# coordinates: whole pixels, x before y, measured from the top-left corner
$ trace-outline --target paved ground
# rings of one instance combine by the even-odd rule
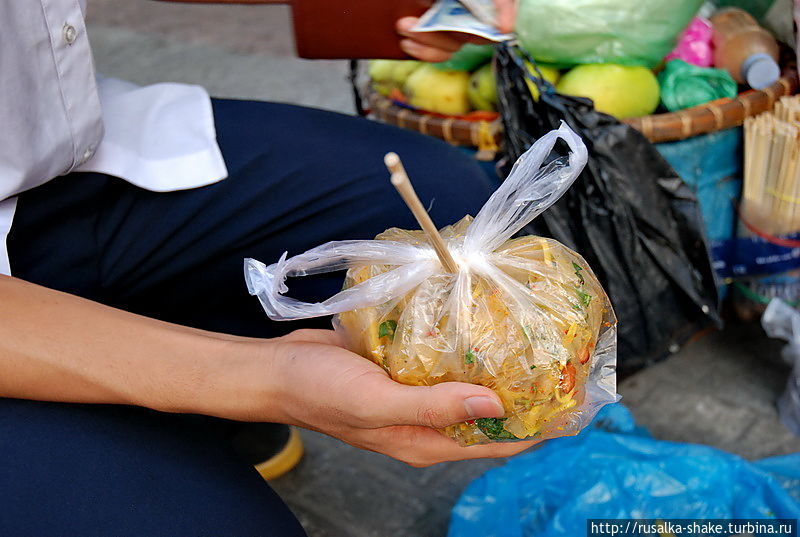
[[[634,375],[622,382],[620,392],[639,423],[647,427],[656,437],[668,440],[708,444],[753,459],[800,451],[800,439],[791,435],[777,420],[775,401],[784,388],[789,370],[781,361],[779,354],[782,345],[776,341],[767,339],[759,325],[730,322],[725,331],[713,333],[689,345],[667,360]]]
[[[90,31],[100,72],[142,83],[176,81],[203,84],[213,95],[281,101],[352,112],[345,62],[310,62],[292,58],[289,10],[281,6],[236,7],[171,5],[141,0],[89,0]],[[789,435],[777,421],[773,402],[785,383],[786,369],[777,359],[778,344],[765,341],[759,327],[735,325],[690,344],[668,360],[626,380],[619,388],[638,421],[662,439],[705,443],[752,458],[800,451],[800,440]],[[450,508],[468,481],[502,461],[452,463],[425,470],[412,469],[376,454],[362,452],[321,435],[306,433],[307,457],[297,470],[273,484],[295,511],[312,537],[444,536]]]
[[[148,0],[88,0],[89,31],[98,68],[104,75],[122,78],[141,84],[169,81],[199,84],[207,88],[212,95],[220,97],[245,98],[294,103],[350,113],[354,110],[347,75],[347,61],[308,61],[294,58],[290,13],[288,6],[223,6],[161,3]]]

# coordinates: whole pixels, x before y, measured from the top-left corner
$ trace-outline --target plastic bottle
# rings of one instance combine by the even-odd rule
[[[776,82],[780,76],[780,69],[777,62],[779,49],[775,40],[769,32],[760,26],[753,17],[740,8],[725,8],[712,15],[711,22],[714,28],[715,66],[727,70],[738,83],[746,83],[756,89],[762,89]]]

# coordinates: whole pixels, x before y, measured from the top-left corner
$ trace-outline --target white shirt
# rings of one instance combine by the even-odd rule
[[[5,23],[0,51],[0,233],[0,274],[10,274],[6,241],[16,206],[16,195],[72,171],[92,171],[117,176],[147,190],[166,191],[199,187],[221,180],[228,174],[217,143],[210,98],[202,87],[179,84],[160,84],[144,87],[96,75],[84,20],[85,0],[0,0],[0,19]]]

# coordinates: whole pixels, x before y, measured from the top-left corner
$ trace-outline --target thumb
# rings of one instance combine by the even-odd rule
[[[477,385],[455,382],[448,382],[432,386],[408,386],[395,383],[396,387],[385,401],[386,418],[390,423],[400,425],[416,425],[437,428],[441,428],[468,420],[482,418],[501,418],[505,412],[499,398],[491,389]]]

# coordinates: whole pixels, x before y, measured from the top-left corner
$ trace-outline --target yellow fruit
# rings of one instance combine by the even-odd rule
[[[398,88],[403,86],[410,75],[418,68],[424,64],[424,62],[412,60],[397,60],[391,73],[391,81]]]
[[[416,108],[448,115],[462,115],[471,111],[467,93],[470,73],[461,71],[442,71],[427,63],[414,71],[406,81],[404,91],[410,105]]]
[[[368,72],[372,81],[380,83],[391,81],[396,62],[395,60],[370,60]]]
[[[384,96],[388,97],[391,93],[393,86],[386,83],[377,82],[373,82],[372,86],[375,91]]]
[[[497,90],[495,78],[491,62],[478,69],[471,74],[468,90],[468,98],[473,108],[477,110],[496,111],[497,95]]]
[[[539,70],[543,78],[555,86],[558,82],[561,75],[559,70],[553,67],[538,64]],[[534,82],[529,79],[526,79],[527,84],[534,100],[538,100],[539,96],[539,91]],[[538,74],[532,64],[526,60],[525,63],[526,67],[531,74],[538,77]]]
[[[401,88],[410,74],[424,63],[423,62],[411,60],[370,60],[369,65],[369,75],[372,81],[372,85],[374,89],[384,96],[388,96],[393,88]]]
[[[596,110],[621,119],[649,115],[655,110],[659,102],[660,91],[656,77],[649,69],[642,67],[611,64],[588,64],[575,67],[564,75],[556,86],[557,92],[568,95],[592,98]]]

